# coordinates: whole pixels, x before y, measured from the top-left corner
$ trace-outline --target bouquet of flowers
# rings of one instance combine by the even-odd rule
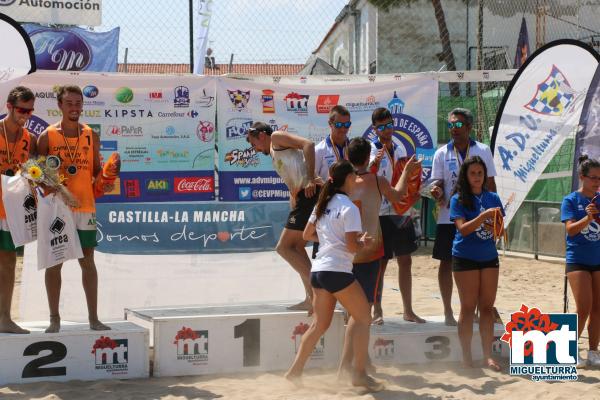
[[[79,203],[76,198],[72,195],[64,185],[66,178],[59,174],[60,159],[55,156],[39,156],[36,158],[31,158],[21,165],[21,172],[22,176],[35,185],[39,185],[44,189],[49,189],[57,192],[66,204],[71,207],[78,207]]]

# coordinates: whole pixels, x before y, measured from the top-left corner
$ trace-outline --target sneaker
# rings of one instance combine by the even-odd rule
[[[581,357],[579,354],[577,357],[577,361],[576,368],[580,369],[584,369],[587,368],[588,364],[588,360],[581,358]]]
[[[589,350],[588,353],[588,363],[592,366],[600,366],[600,352],[591,350]]]

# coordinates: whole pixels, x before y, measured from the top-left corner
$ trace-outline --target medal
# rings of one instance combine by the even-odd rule
[[[15,175],[15,172],[11,169],[7,169],[4,173],[4,175],[9,176],[11,177]]]
[[[53,156],[48,156],[46,159],[46,166],[50,169],[55,170],[59,168],[61,164],[61,161],[59,157],[57,156],[51,155]]]
[[[79,123],[78,125],[77,136],[77,140],[76,145],[74,151],[70,147],[66,138],[63,130],[62,129],[62,123],[58,129],[61,133],[66,147],[67,149],[69,158],[72,164],[68,166],[66,170],[69,175],[73,176],[77,174],[76,158],[79,146],[80,136],[81,138],[81,133]]]

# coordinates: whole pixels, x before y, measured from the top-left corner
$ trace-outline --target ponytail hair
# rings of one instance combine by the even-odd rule
[[[315,208],[315,213],[318,220],[324,213],[329,202],[336,193],[341,193],[340,188],[344,185],[346,178],[349,174],[354,172],[354,169],[350,162],[345,160],[334,162],[329,169],[329,177],[320,192]]]
[[[600,162],[597,160],[589,158],[587,155],[581,155],[578,160],[578,174],[581,176],[587,176],[589,173],[590,169],[595,168],[600,168]]]

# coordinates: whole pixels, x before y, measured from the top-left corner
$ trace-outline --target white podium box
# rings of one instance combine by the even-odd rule
[[[375,325],[371,326],[369,352],[374,363],[380,365],[424,363],[439,361],[462,361],[462,353],[457,328],[445,326],[443,317],[428,317],[426,323],[420,324],[412,322],[407,322],[400,318],[387,318],[384,325],[379,326]],[[493,355],[497,357],[508,357],[509,353],[508,344],[498,340],[504,332],[504,327],[500,324],[495,324],[494,331]],[[472,352],[474,361],[482,358],[481,342],[477,322],[473,329]]]
[[[27,383],[43,381],[56,381],[141,378],[149,377],[148,330],[129,322],[121,322],[107,323],[113,330],[103,331],[91,331],[87,323],[71,323],[63,321],[61,325],[61,331],[57,333],[43,333],[49,322],[36,322],[21,324],[24,328],[29,329],[32,333],[23,335],[0,333],[0,385],[11,383]]]
[[[152,324],[154,349],[153,372],[154,376],[173,376],[239,372],[284,370],[290,366],[298,349],[302,335],[310,325],[312,318],[307,316],[306,311],[292,311],[287,309],[285,304],[259,304],[249,305],[232,305],[169,308],[125,309],[126,319],[141,324]],[[319,340],[305,367],[335,367],[339,361],[343,342],[344,330],[343,312],[336,310],[327,333]]]

